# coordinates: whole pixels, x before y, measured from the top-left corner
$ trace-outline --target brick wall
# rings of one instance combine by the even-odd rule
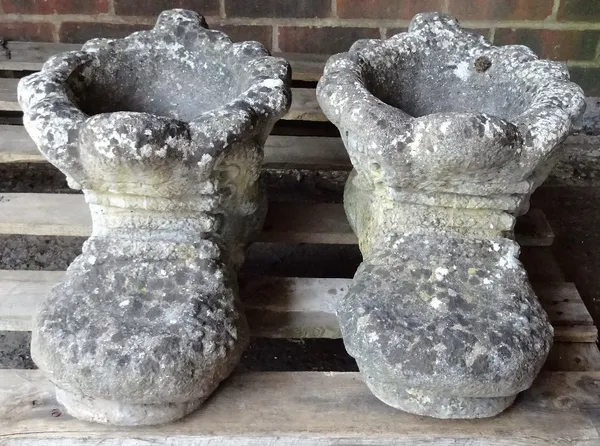
[[[117,37],[126,35],[135,30],[150,27],[161,10],[174,7],[193,9],[205,15],[211,27],[223,29],[235,40],[258,40],[274,51],[292,52],[333,53],[347,49],[358,38],[387,37],[405,29],[411,17],[418,12],[438,10],[451,13],[461,19],[463,25],[484,35],[497,44],[521,43],[529,46],[543,56],[551,59],[568,61],[574,80],[578,82],[591,94],[600,95],[600,0],[0,0],[0,38],[45,41],[80,42],[96,36]]]

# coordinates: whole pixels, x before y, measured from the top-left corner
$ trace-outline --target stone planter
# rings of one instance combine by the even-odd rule
[[[571,82],[563,64],[540,60],[524,46],[494,47],[478,36],[463,31],[453,18],[438,14],[422,14],[413,18],[409,31],[386,40],[357,41],[348,52],[331,57],[317,89],[319,103],[330,120],[338,126],[354,167],[345,189],[345,209],[359,240],[364,259],[346,296],[341,301],[337,310],[346,348],[356,359],[366,383],[377,397],[389,405],[409,412],[443,418],[470,418],[494,416],[509,406],[518,393],[528,388],[544,363],[552,342],[553,330],[528,281],[527,275],[518,259],[519,249],[513,238],[514,216],[527,210],[530,193],[547,177],[557,145],[568,135],[572,122],[585,109],[582,90]]]
[[[127,425],[160,423],[180,418],[198,407],[237,364],[250,336],[238,297],[236,270],[242,264],[244,247],[260,229],[266,210],[266,198],[257,182],[263,155],[262,147],[276,120],[286,112],[290,103],[290,70],[286,60],[270,57],[267,50],[257,42],[232,43],[222,32],[208,30],[203,18],[190,11],[176,10],[162,12],[153,30],[135,33],[121,40],[92,39],[80,52],[63,53],[47,61],[41,72],[24,78],[19,85],[19,97],[27,130],[47,159],[67,175],[71,187],[83,190],[92,214],[93,232],[64,278],[50,293],[34,319],[31,357],[55,385],[58,399],[73,416],[86,420]]]

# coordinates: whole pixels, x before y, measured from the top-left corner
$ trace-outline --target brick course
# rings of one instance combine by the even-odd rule
[[[279,40],[279,49],[284,52],[303,53],[333,54],[345,51],[357,40],[368,38],[381,38],[380,31],[378,28],[350,28],[328,27],[279,27],[278,42]]]
[[[337,13],[340,18],[363,19],[398,19],[409,20],[416,14],[421,12],[444,11],[445,0],[346,0],[337,0]]]
[[[543,57],[568,61],[572,72],[591,90],[593,85],[600,85],[600,56],[597,51],[600,46],[600,0],[0,0],[0,38],[18,40],[81,42],[93,37],[121,37],[136,30],[149,28],[161,10],[173,7],[180,7],[195,10],[208,17],[210,26],[228,32],[234,40],[258,40],[274,51],[307,52],[328,54],[346,50],[356,39],[389,36],[405,30],[415,13],[436,10],[454,14],[473,31],[493,38],[495,44],[526,44]]]
[[[54,40],[54,36],[55,26],[50,23],[36,23],[20,21],[22,22],[8,23],[0,23],[0,39],[11,40],[40,41],[38,42],[50,41]]]
[[[158,15],[162,10],[173,8],[181,8],[195,10],[206,16],[219,16],[220,12],[219,0],[128,0],[113,0],[115,12],[118,15],[143,16],[149,16],[153,17]]]
[[[1,0],[2,10],[7,14],[11,13],[26,14],[86,14],[107,13],[109,10],[109,0]]]
[[[119,24],[95,22],[65,22],[60,26],[59,33],[60,41],[68,43],[81,43],[93,38],[100,37],[117,38],[124,37],[136,31],[152,28],[150,25],[130,24]]]
[[[249,40],[257,41],[261,43],[270,50],[272,50],[272,40],[273,30],[271,26],[234,25],[225,25],[211,24],[210,28],[221,30],[229,35],[232,41],[237,42]]]
[[[592,60],[596,58],[596,51],[600,35],[600,31],[573,31],[551,30],[513,29],[497,29],[495,35],[494,43],[502,45],[511,44],[522,44],[528,46],[538,54],[546,58],[554,60]]]
[[[565,21],[600,22],[600,1],[596,0],[562,0],[559,8],[558,15],[559,21]]]
[[[507,20],[544,20],[552,14],[554,0],[449,0],[449,12],[453,15],[460,19],[471,20],[492,20],[496,21]]]
[[[225,0],[225,12],[227,17],[268,18],[318,18],[329,17],[331,12],[331,0],[247,0]]]

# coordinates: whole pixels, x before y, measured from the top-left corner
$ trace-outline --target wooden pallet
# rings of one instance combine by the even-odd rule
[[[450,421],[419,417],[396,411],[380,403],[368,390],[357,373],[304,372],[296,373],[249,373],[233,375],[203,407],[183,421],[156,427],[136,428],[115,428],[77,421],[65,414],[58,416],[60,409],[52,395],[52,386],[36,371],[0,371],[0,382],[11,391],[2,395],[10,412],[2,414],[0,444],[38,446],[91,445],[114,446],[158,444],[172,446],[213,446],[222,445],[245,446],[273,446],[375,445],[379,446],[462,445],[470,446],[551,445],[595,446],[599,444],[598,421],[600,372],[543,373],[531,389],[524,393],[514,407],[495,419],[474,421]]]
[[[81,422],[61,413],[50,384],[37,370],[0,370],[0,445],[126,444],[205,445],[221,444],[244,445],[385,445],[458,444],[471,445],[554,444],[600,445],[600,354],[595,345],[598,332],[574,285],[566,282],[549,251],[554,236],[542,212],[535,209],[517,223],[517,238],[524,247],[521,258],[534,282],[534,287],[555,328],[555,344],[542,374],[531,389],[522,395],[514,407],[495,419],[474,421],[444,421],[410,415],[388,408],[369,393],[356,372],[267,372],[237,373],[222,386],[203,408],[181,422],[150,428],[116,428]],[[350,278],[248,277],[242,283],[242,296],[254,336],[270,338],[340,338],[340,334],[333,307],[350,283]],[[57,236],[87,236],[90,232],[90,218],[81,194],[0,193],[0,233]],[[356,244],[356,239],[347,222],[341,204],[321,203],[273,202],[260,241],[277,243]],[[348,171],[351,163],[339,138],[278,135],[269,137],[265,151],[265,169],[322,169]],[[0,331],[29,331],[35,307],[64,271],[0,271]],[[76,45],[7,42],[11,58],[0,61],[0,71],[15,78],[0,78],[0,112],[12,116],[19,111],[15,93],[16,77],[40,68],[43,60],[60,51],[76,49]],[[0,125],[0,163],[40,163],[45,161],[20,125]],[[294,101],[286,121],[325,121],[310,87],[294,89]],[[313,82],[319,79],[324,60],[322,56],[285,55],[294,67],[294,82]]]

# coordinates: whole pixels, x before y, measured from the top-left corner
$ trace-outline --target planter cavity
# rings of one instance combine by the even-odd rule
[[[530,194],[547,176],[554,160],[557,146],[569,133],[572,123],[584,110],[583,90],[569,81],[568,71],[562,64],[539,59],[525,46],[494,47],[481,37],[462,30],[454,18],[435,13],[416,15],[407,32],[385,40],[360,40],[349,51],[330,58],[317,90],[318,100],[328,118],[339,128],[354,168],[345,187],[345,211],[358,238],[364,259],[337,311],[345,343],[372,392],[387,405],[417,414],[443,418],[473,418],[494,416],[508,407],[519,393],[529,387],[545,361],[552,342],[553,330],[533,291],[518,257],[519,247],[513,238],[514,217],[527,211]]]
[[[84,420],[126,425],[162,423],[177,419],[196,409],[234,369],[249,339],[248,326],[239,301],[236,272],[243,260],[244,247],[260,229],[266,212],[266,198],[258,182],[264,143],[274,124],[290,106],[290,70],[287,61],[273,57],[257,42],[232,43],[224,33],[208,30],[203,18],[188,10],[163,11],[153,30],[135,33],[121,40],[95,39],[85,44],[81,51],[61,54],[47,61],[41,72],[21,79],[18,92],[26,129],[47,159],[67,175],[71,187],[83,190],[93,218],[93,231],[81,254],[70,266],[64,279],[52,290],[34,319],[32,339],[32,359],[55,385],[57,397],[71,415]]]

